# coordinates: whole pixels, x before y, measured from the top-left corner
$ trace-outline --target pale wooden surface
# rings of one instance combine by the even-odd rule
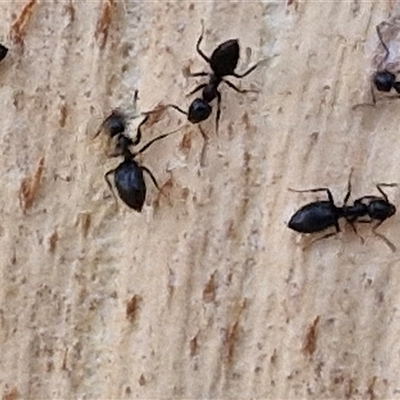
[[[32,2],[32,15],[13,31],[23,37],[23,48],[10,37],[10,30],[25,4],[21,2],[1,2],[0,40],[12,49],[0,66],[1,173],[2,179],[0,238],[0,391],[4,399],[235,398],[392,398],[400,398],[400,313],[400,252],[392,253],[367,225],[360,228],[364,246],[347,226],[340,235],[309,246],[285,225],[295,210],[317,196],[292,193],[286,189],[329,186],[340,204],[345,194],[348,174],[353,166],[353,198],[376,193],[375,182],[400,182],[399,101],[381,102],[376,108],[351,106],[369,99],[369,76],[377,40],[374,26],[397,11],[395,2],[321,2],[279,3],[210,1],[204,2],[124,2],[111,6],[109,33],[102,50],[102,37],[94,35],[107,2]],[[242,49],[239,71],[258,60],[268,58],[268,64],[242,80],[241,87],[257,87],[261,93],[242,96],[222,86],[222,115],[219,137],[214,135],[214,117],[202,125],[210,135],[206,167],[200,168],[201,137],[194,125],[151,149],[141,157],[169,193],[170,201],[158,196],[151,183],[142,215],[120,204],[117,212],[102,175],[120,162],[106,157],[105,138],[91,139],[97,126],[113,107],[128,106],[134,89],[140,89],[139,107],[145,111],[164,101],[188,107],[186,95],[201,79],[185,79],[183,69],[200,70],[206,66],[194,51],[202,17],[206,24],[204,50],[209,54],[220,42],[238,36]],[[43,156],[43,170],[31,208],[24,213],[17,197],[23,180],[34,175]],[[185,119],[171,110],[161,122],[144,131],[144,140],[177,127]],[[400,247],[399,215],[384,223],[380,231]],[[389,197],[399,206],[400,192],[391,188]],[[184,133],[190,150],[181,144]]]

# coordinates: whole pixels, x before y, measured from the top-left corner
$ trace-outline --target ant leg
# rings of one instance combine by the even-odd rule
[[[169,198],[162,190],[159,186],[156,179],[153,174],[147,167],[141,166],[140,165],[140,169],[146,172],[150,177],[152,181],[155,186],[163,196],[167,198],[169,201]]]
[[[258,93],[258,91],[257,90],[247,89],[240,89],[235,86],[235,85],[228,81],[224,79],[223,78],[223,82],[225,82],[229,87],[233,89],[237,92],[242,94],[254,92],[252,93]]]
[[[221,114],[221,107],[220,109],[221,103],[221,95],[219,91],[218,90],[216,91],[217,97],[217,104],[216,121],[216,133],[218,137],[219,127],[219,122]]]
[[[382,195],[385,201],[389,202],[387,195],[383,190],[382,187],[394,187],[399,186],[395,183],[389,184],[381,183],[379,184],[376,185],[376,186],[378,190]]]
[[[376,231],[378,227],[382,224],[383,221],[379,221],[372,229],[372,231],[374,234],[375,235],[382,239],[390,249],[394,252],[396,252],[397,249],[395,245],[388,239],[382,234],[381,234]]]
[[[381,43],[385,50],[386,54],[384,58],[381,63],[382,64],[387,60],[390,54],[389,48],[388,47],[384,41],[382,35],[379,24],[378,26],[377,24],[376,29],[377,35]]]
[[[179,107],[173,104],[168,104],[165,106],[166,108],[169,107],[173,108],[183,114],[188,115],[188,113]]]
[[[97,138],[97,137],[101,132],[103,129],[103,125],[102,123],[100,127],[94,136],[93,135],[93,139]]]
[[[319,238],[313,240],[309,243],[309,247],[310,246],[324,239],[326,239],[335,235],[339,232],[337,231],[335,232],[333,232],[325,235]]]
[[[350,197],[351,191],[351,179],[353,171],[353,168],[351,168],[348,181],[348,186],[346,195],[344,199],[343,205],[346,206],[347,203]]]
[[[104,129],[105,125],[106,124],[108,120],[110,120],[112,115],[114,114],[112,112],[102,123],[93,138],[95,139],[102,131]]]
[[[297,190],[289,188],[288,190],[294,192],[300,193],[313,192],[322,192],[322,191],[326,192],[330,203],[334,204],[333,197],[331,192],[330,189],[326,188],[320,188],[304,190]]]
[[[187,77],[198,77],[209,76],[210,74],[206,72],[201,72],[193,73],[189,72],[186,76]]]
[[[202,31],[200,36],[198,40],[196,45],[196,49],[199,55],[200,55],[209,65],[211,61],[209,57],[203,53],[201,49],[200,50],[200,45],[202,41],[204,33],[204,20],[201,20],[202,27]]]
[[[142,126],[148,121],[149,117],[149,115],[147,115],[144,119],[139,125],[137,129],[137,133],[136,140],[131,144],[134,146],[138,145],[140,143],[142,135],[141,130]]]
[[[144,171],[149,175],[153,182],[153,183],[158,190],[161,191],[161,190],[158,184],[156,179],[153,174],[147,167],[141,166],[140,165],[140,169]]]
[[[142,153],[147,149],[154,143],[157,141],[167,137],[179,131],[183,126],[181,126],[176,129],[172,131],[165,134],[160,135],[153,139],[141,148],[141,149],[132,155],[135,157]]]
[[[111,169],[113,170],[109,170],[104,176],[104,177],[109,188],[114,198],[116,208],[118,209],[118,204],[117,199],[115,195],[113,187],[109,179],[109,175],[113,174],[116,170],[117,169]]]
[[[189,93],[185,96],[187,97],[193,95],[193,94],[207,86],[207,84],[201,84],[195,88]]]
[[[259,61],[258,63],[257,63],[251,67],[246,71],[244,73],[240,74],[233,72],[231,75],[237,78],[242,78],[248,75],[256,69],[260,63]]]
[[[365,239],[359,234],[356,228],[355,221],[356,223],[356,218],[351,218],[353,219],[347,218],[346,219],[346,220],[351,227],[356,236],[360,238],[361,243],[363,244],[365,243]],[[372,221],[357,220],[357,223],[360,222],[370,223]]]
[[[200,159],[200,163],[201,167],[207,166],[206,165],[206,155],[209,138],[208,137],[201,127],[202,126],[198,125],[199,129],[204,141],[203,147],[201,153]]]

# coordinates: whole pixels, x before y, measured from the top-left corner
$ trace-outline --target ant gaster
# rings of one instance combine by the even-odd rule
[[[373,77],[373,83],[378,91],[385,92],[390,92],[392,88],[398,93],[400,94],[400,82],[396,80],[396,75],[386,69],[382,69],[378,68]],[[390,54],[389,48],[384,41],[382,35],[380,28],[380,25],[376,25],[376,29],[379,40],[384,49],[386,54],[380,64],[380,66],[385,64]],[[377,103],[376,102],[375,96],[372,90],[373,104]]]
[[[293,215],[288,224],[288,227],[298,232],[305,233],[313,233],[322,231],[330,227],[335,227],[336,232],[328,234],[317,240],[326,238],[340,232],[339,219],[344,218],[348,221],[356,233],[354,223],[359,222],[370,223],[377,221],[376,225],[372,229],[373,233],[384,240],[387,245],[394,251],[396,247],[386,238],[375,230],[387,219],[394,215],[396,211],[395,206],[389,202],[387,195],[382,189],[383,186],[389,187],[398,186],[395,184],[378,184],[376,187],[383,197],[373,196],[364,196],[354,201],[353,205],[347,206],[351,191],[351,183],[349,177],[348,190],[344,199],[344,203],[342,207],[337,207],[334,203],[332,194],[328,188],[320,188],[308,190],[298,190],[288,189],[295,192],[318,192],[322,191],[326,192],[328,196],[328,200],[312,202],[302,207]],[[368,217],[368,220],[362,220],[363,217]]]
[[[232,39],[222,43],[215,49],[210,58],[200,49],[200,45],[203,39],[204,31],[204,21],[202,21],[202,31],[196,45],[197,52],[211,67],[212,73],[205,72],[191,73],[188,75],[192,77],[205,76],[209,76],[209,82],[201,84],[191,91],[188,95],[192,95],[202,89],[202,96],[195,99],[191,104],[187,112],[175,105],[169,104],[168,106],[172,107],[184,114],[188,115],[188,120],[194,124],[206,120],[210,115],[212,111],[210,104],[214,99],[217,99],[216,128],[217,133],[221,112],[220,107],[221,99],[221,95],[218,89],[219,84],[223,82],[236,91],[242,93],[254,92],[254,90],[246,90],[237,88],[234,84],[225,79],[226,76],[233,76],[237,78],[243,78],[255,70],[259,63],[255,64],[242,74],[239,74],[235,72],[238,63],[240,50],[239,44],[237,39]]]
[[[8,52],[8,48],[1,44],[0,45],[0,61],[2,61],[6,56]]]
[[[337,232],[329,234],[323,237],[328,237],[340,231],[339,224],[339,218],[343,217],[343,209],[335,205],[331,191],[327,188],[315,188],[317,189],[303,190],[299,190],[289,189],[289,190],[300,193],[311,192],[326,192],[329,200],[317,201],[307,204],[299,209],[291,218],[288,224],[289,228],[302,233],[313,233],[322,231],[330,227],[335,227],[336,231]],[[348,199],[350,193],[348,192],[345,198],[345,203]]]
[[[143,171],[149,174],[149,175],[157,189],[161,191],[161,190],[154,176],[150,170],[136,162],[135,157],[143,152],[150,147],[153,143],[166,137],[176,132],[177,130],[172,132],[158,136],[145,145],[138,151],[133,153],[129,150],[129,146],[132,145],[132,140],[121,133],[117,138],[118,142],[117,147],[122,150],[122,154],[124,157],[124,161],[115,168],[109,171],[105,175],[105,179],[116,201],[116,198],[109,178],[110,174],[114,174],[114,182],[120,198],[125,204],[137,211],[141,212],[146,196],[146,185],[144,180]]]

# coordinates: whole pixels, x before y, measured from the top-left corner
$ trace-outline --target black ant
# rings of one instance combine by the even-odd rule
[[[0,61],[2,61],[6,56],[8,52],[8,48],[1,44],[0,45]]]
[[[232,39],[222,43],[215,49],[210,58],[200,49],[200,45],[203,39],[204,31],[204,21],[202,21],[202,31],[196,45],[197,53],[211,66],[212,73],[205,72],[191,73],[188,75],[192,77],[205,76],[209,76],[209,82],[201,84],[191,91],[188,95],[192,95],[202,89],[202,98],[197,98],[190,104],[188,112],[175,105],[169,104],[169,106],[188,116],[188,120],[194,124],[206,120],[210,115],[212,111],[210,104],[214,99],[217,99],[216,128],[217,133],[221,111],[220,107],[221,99],[221,95],[218,89],[219,84],[223,82],[236,91],[240,93],[256,92],[253,90],[246,90],[237,88],[234,84],[225,79],[226,76],[233,76],[237,78],[242,78],[253,72],[260,63],[255,64],[242,74],[239,74],[235,72],[238,63],[240,50],[238,39]]]
[[[396,211],[395,206],[389,202],[387,195],[382,191],[382,186],[393,187],[397,184],[378,184],[377,188],[383,197],[371,196],[364,196],[354,201],[354,205],[347,206],[351,191],[350,179],[349,178],[348,190],[343,203],[343,207],[337,207],[334,202],[332,194],[328,188],[321,188],[306,190],[298,190],[288,189],[295,192],[326,192],[329,200],[317,201],[307,204],[299,209],[291,218],[288,224],[289,228],[301,233],[314,233],[322,231],[330,227],[335,227],[336,232],[331,233],[324,236],[317,240],[326,238],[340,232],[339,219],[344,217],[350,224],[356,233],[354,223],[358,222],[371,223],[377,220],[377,224],[372,229],[373,233],[383,239],[394,252],[395,247],[387,238],[375,231],[386,219],[391,217]],[[370,217],[366,220],[362,220],[363,217]]]
[[[135,159],[137,155],[141,154],[155,142],[164,138],[176,132],[176,131],[161,135],[153,139],[145,145],[139,151],[132,153],[128,148],[133,144],[132,140],[121,133],[117,138],[118,142],[117,147],[121,149],[124,161],[115,168],[109,171],[105,175],[105,179],[115,199],[116,200],[112,185],[109,179],[109,175],[114,174],[114,182],[118,192],[119,196],[124,203],[135,210],[141,212],[146,196],[146,187],[143,174],[143,170],[149,175],[157,189],[161,191],[161,190],[152,172],[147,168],[138,164]]]
[[[400,82],[396,80],[396,75],[386,69],[382,69],[378,68],[378,69],[373,76],[373,83],[378,91],[385,92],[390,92],[392,88],[398,93],[400,94]],[[379,40],[384,49],[386,54],[383,59],[380,63],[380,67],[385,64],[390,54],[390,51],[383,39],[380,27],[381,26],[377,24],[376,29]],[[373,103],[376,104],[376,99],[373,90],[372,91]]]

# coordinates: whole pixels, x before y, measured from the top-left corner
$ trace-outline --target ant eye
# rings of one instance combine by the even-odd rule
[[[387,92],[389,92],[393,86],[395,82],[395,75],[391,73],[388,71],[380,71],[382,72],[377,72],[374,77],[374,83],[378,91]]]

